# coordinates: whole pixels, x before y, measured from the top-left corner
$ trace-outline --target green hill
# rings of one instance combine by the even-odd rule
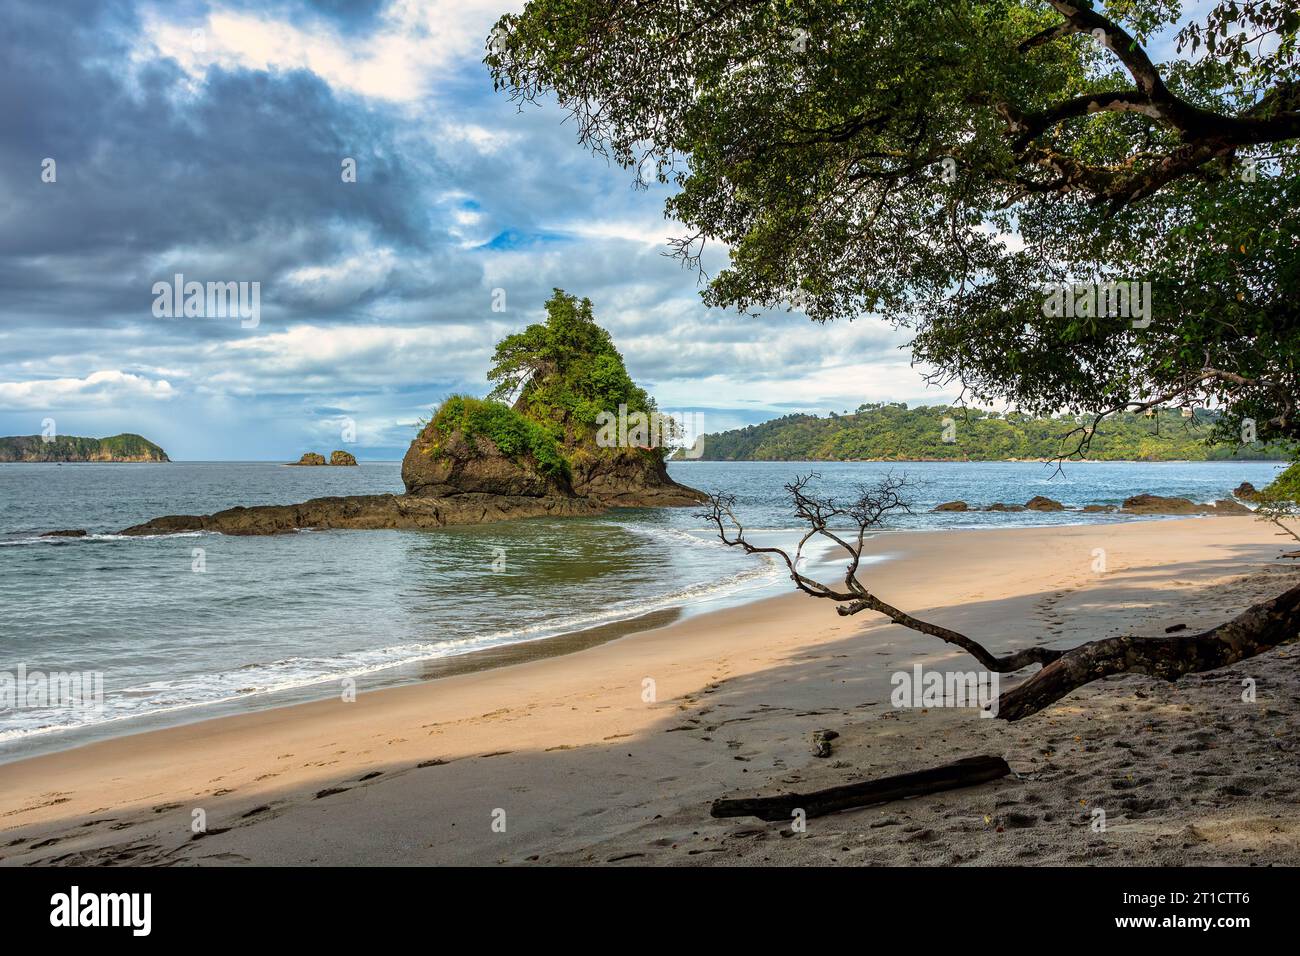
[[[901,403],[862,404],[854,414],[821,416],[793,414],[748,427],[704,436],[702,460],[981,460],[1050,459],[1074,448],[1081,436],[1065,437],[1087,420],[1066,416],[1039,418],[1021,414],[936,406],[908,407]],[[1201,410],[1190,419],[1183,418],[1180,410],[1164,409],[1152,416],[1125,414],[1107,420],[1098,427],[1085,457],[1097,460],[1286,460],[1287,450],[1274,446],[1207,443],[1218,416]]]
[[[0,438],[0,463],[23,462],[166,462],[170,460],[162,448],[138,435],[126,433],[100,439],[74,436],[61,436],[48,440],[39,435],[6,437]]]

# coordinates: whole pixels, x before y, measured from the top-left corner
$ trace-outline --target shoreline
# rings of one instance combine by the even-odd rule
[[[117,718],[73,728],[58,728],[0,741],[0,766],[48,755],[76,750],[96,743],[240,715],[257,713],[331,699],[338,690],[294,699],[276,699],[299,695],[311,688],[338,685],[343,678],[331,676],[300,686],[276,689],[247,697],[202,702]],[[361,693],[371,693],[414,684],[422,684],[460,674],[475,673],[524,662],[566,655],[645,630],[665,626],[687,614],[686,607],[677,606],[650,611],[579,629],[391,667],[361,675],[368,679],[392,671],[419,669],[418,676],[400,677],[393,675],[386,681]],[[34,744],[25,753],[19,745],[28,740]],[[263,702],[258,706],[245,703],[256,698]],[[14,753],[4,753],[6,744],[14,747]],[[47,740],[52,746],[37,746]]]
[[[1070,860],[1076,815],[1038,813],[1034,827],[984,828],[1011,792],[1034,791],[1042,774],[1064,773],[1083,787],[1098,774],[1084,765],[1109,749],[1071,741],[1113,726],[1118,741],[1136,732],[1119,726],[1136,717],[1177,737],[1181,723],[1217,719],[1194,695],[1223,683],[1211,673],[1170,687],[1138,676],[1109,680],[1079,691],[1043,714],[1012,726],[965,711],[894,711],[889,704],[890,670],[971,661],[941,644],[880,619],[840,618],[828,603],[794,592],[705,613],[564,654],[358,694],[355,704],[319,700],[105,740],[0,766],[0,863],[307,863],[760,862],[836,862],[842,845],[861,861],[898,862],[900,852],[931,862],[1008,862],[1045,839],[1042,860]],[[1125,629],[1159,634],[1168,623],[1211,626],[1297,575],[1279,564],[1273,534],[1249,517],[977,531],[961,536],[902,531],[872,540],[895,559],[867,567],[873,589],[916,614],[987,638],[994,653],[1033,643],[1065,647]],[[940,755],[1006,751],[1019,777],[965,791],[823,818],[799,840],[778,839],[779,824],[710,820],[706,805],[717,796],[839,782],[922,766]],[[1263,708],[1231,711],[1235,746],[1215,759],[1248,759],[1263,767],[1251,733],[1273,747],[1272,723],[1300,720],[1280,693],[1293,650],[1285,647],[1242,664],[1259,673]],[[1143,792],[1192,793],[1214,778],[1183,775],[1205,761],[1192,736],[1184,755],[1142,765]],[[1158,861],[1168,834],[1137,826],[1142,810],[1114,811],[1130,863]],[[1294,801],[1279,767],[1227,785],[1249,791],[1252,820],[1269,818],[1276,800]],[[870,824],[930,811],[958,817],[949,829],[963,836],[902,838]],[[840,732],[834,761],[811,757],[807,735],[824,726]],[[1296,828],[1283,827],[1282,846],[1270,859],[1295,860]],[[1090,569],[1094,547],[1106,548],[1111,569],[1100,578]],[[1183,809],[1212,816],[1215,790]],[[496,809],[511,820],[504,834],[490,826]],[[1044,787],[1036,799],[1056,800],[1059,788]],[[207,830],[190,829],[199,810]],[[1214,851],[1212,835],[1196,846]]]
[[[377,680],[377,685],[358,692],[372,693],[549,657],[560,656],[677,621],[783,596],[779,580],[751,591],[745,588],[709,596],[695,602],[672,604],[568,630],[439,657],[429,657],[354,674],[326,675],[311,681],[241,696],[178,705],[69,728],[52,728],[0,741],[0,767],[40,756],[74,750],[99,742],[246,714],[251,714],[332,699],[341,680]],[[924,529],[877,528],[871,536],[885,542],[900,536],[1002,531],[1049,531],[1053,529],[1098,527],[1133,522],[1177,521],[1216,516],[1118,512],[1088,516],[1077,509],[1065,509],[1077,513],[1081,519],[991,528],[971,523]],[[817,571],[838,565],[837,549],[823,542],[822,552],[810,560]],[[864,555],[864,568],[892,559],[893,554]],[[791,529],[750,528],[751,534],[765,535],[794,533]],[[984,514],[983,509],[974,509],[960,514]]]

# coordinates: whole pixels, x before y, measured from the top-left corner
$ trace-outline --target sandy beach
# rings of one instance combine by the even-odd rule
[[[976,667],[955,649],[867,614],[841,619],[831,603],[793,593],[674,622],[564,654],[385,690],[202,722],[114,739],[0,766],[0,865],[68,864],[869,864],[1120,863],[1129,864],[1300,864],[1300,760],[1293,745],[1300,727],[1300,670],[1294,645],[1171,685],[1135,675],[1095,683],[1036,716],[1011,725],[962,708],[894,709],[889,675],[914,665]],[[1063,527],[880,535],[867,551],[888,556],[862,575],[882,598],[930,620],[970,633],[998,652],[1037,643],[1062,648],[1122,632],[1160,634],[1171,625],[1206,628],[1300,581],[1300,567],[1277,558],[1286,542],[1252,518],[1215,517]],[[985,785],[810,820],[805,834],[780,823],[711,819],[708,805],[717,797],[812,789],[918,769],[977,753],[1005,756],[1014,774]],[[838,732],[830,757],[813,756],[809,736],[821,728]],[[1256,701],[1241,700],[1245,678],[1256,681]],[[1105,550],[1106,572],[1094,571],[1097,548]]]

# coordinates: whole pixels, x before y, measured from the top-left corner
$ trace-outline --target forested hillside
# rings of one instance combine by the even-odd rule
[[[1020,414],[935,406],[908,407],[903,403],[863,404],[855,413],[823,417],[796,413],[763,423],[703,437],[703,460],[991,460],[1052,458],[1076,447],[1081,435],[1066,436],[1081,425],[1073,416],[1041,418]],[[1188,420],[1178,410],[1164,409],[1156,416],[1126,415],[1107,420],[1098,427],[1085,457],[1102,460],[1147,460],[1286,459],[1284,449],[1259,444],[1208,444],[1206,440],[1216,419],[1213,413],[1201,411]]]

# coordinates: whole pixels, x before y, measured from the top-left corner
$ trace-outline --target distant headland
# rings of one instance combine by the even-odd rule
[[[692,457],[725,461],[1050,461],[1076,448],[1092,423],[1084,416],[1060,415],[1049,417],[948,406],[909,407],[903,403],[861,404],[854,413],[828,415],[793,414],[742,428],[703,435]],[[1290,454],[1285,446],[1262,444],[1245,435],[1239,443],[1215,435],[1219,414],[1202,408],[1189,415],[1181,409],[1164,408],[1146,415],[1118,414],[1095,426],[1084,455],[1090,460],[1129,461],[1286,460]],[[1206,441],[1213,437],[1221,439],[1217,445]]]
[[[40,435],[0,437],[0,463],[35,462],[170,462],[169,457],[161,447],[136,434],[126,433],[103,438],[92,438],[62,435],[49,437]]]

